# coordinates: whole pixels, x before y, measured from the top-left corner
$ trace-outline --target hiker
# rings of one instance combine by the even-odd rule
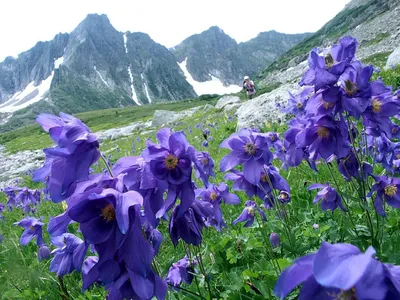
[[[243,89],[246,89],[247,91],[247,93],[248,99],[252,99],[253,97],[256,93],[254,82],[250,80],[251,79],[247,76],[244,77],[243,85]]]

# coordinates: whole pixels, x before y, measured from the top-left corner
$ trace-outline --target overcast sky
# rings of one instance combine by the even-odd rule
[[[70,32],[90,13],[106,13],[114,27],[120,31],[139,31],[148,33],[155,41],[169,47],[179,44],[185,38],[195,33],[199,33],[214,25],[218,26],[239,42],[246,41],[256,36],[259,32],[273,30],[285,33],[299,33],[316,31],[337,14],[351,0],[249,0],[245,1],[231,0],[131,0],[62,0],[0,0],[0,62],[7,56],[16,56],[20,53],[31,48],[39,41],[51,40],[58,32]]]

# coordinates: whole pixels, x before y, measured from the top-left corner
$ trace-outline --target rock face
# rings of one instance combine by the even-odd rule
[[[327,48],[334,44],[342,37],[347,35],[356,38],[359,44],[357,54],[357,58],[362,60],[371,58],[378,54],[385,54],[393,52],[400,44],[400,1],[396,0],[352,0],[347,6],[317,32],[296,45],[280,57],[259,75],[259,85],[268,85],[272,83],[292,83],[298,80],[307,66],[307,57],[309,52],[316,47]]]
[[[285,84],[269,93],[261,95],[253,99],[243,103],[237,111],[236,114],[238,119],[237,124],[237,129],[250,128],[263,129],[265,122],[272,123],[279,123],[284,121],[284,115],[277,106],[277,104],[286,104],[288,100],[288,91],[296,93],[300,90],[300,86],[297,84]]]
[[[388,60],[386,66],[388,68],[395,67],[395,66],[400,64],[400,46],[394,50],[390,55],[388,58]]]
[[[256,74],[281,55],[296,44],[311,34],[310,33],[289,35],[280,33],[273,31],[260,33],[257,37],[247,42],[238,44],[235,40],[230,37],[220,28],[214,26],[201,33],[191,36],[178,45],[171,49],[180,63],[187,59],[187,68],[194,80],[201,82],[210,81],[212,76],[217,78],[227,85],[231,84],[236,85],[240,85],[244,76]]]
[[[163,110],[156,110],[154,114],[151,126],[156,127],[174,123],[186,117],[190,117],[191,116],[196,112],[203,109],[205,107],[200,106],[199,107],[195,107],[188,110],[176,112]]]
[[[226,105],[231,104],[235,104],[240,103],[242,102],[239,97],[235,96],[222,96],[218,101],[215,106],[215,108],[220,109],[225,107]]]

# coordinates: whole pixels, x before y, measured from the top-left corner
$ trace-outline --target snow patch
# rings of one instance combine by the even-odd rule
[[[141,77],[143,81],[145,90],[146,96],[150,104],[152,102],[148,89],[147,85],[145,81],[145,79],[142,73],[141,76]]]
[[[212,80],[204,82],[199,82],[194,80],[192,76],[189,72],[187,68],[187,57],[182,63],[177,63],[183,72],[185,76],[188,83],[192,85],[193,88],[198,96],[206,94],[220,94],[220,95],[233,93],[240,92],[242,88],[238,85],[234,85],[224,86],[220,79],[211,75]]]
[[[94,68],[94,69],[99,76],[102,81],[105,85],[109,87],[108,83],[104,79],[100,73],[97,69],[95,65]]]
[[[54,69],[58,69],[60,66],[61,65],[62,65],[64,61],[64,57],[63,56],[59,58],[54,61]]]
[[[8,113],[17,111],[26,107],[43,99],[47,92],[49,91],[54,74],[54,70],[50,75],[37,86],[35,86],[33,81],[29,83],[23,91],[18,92],[13,95],[13,97],[4,103],[0,104],[0,113]]]
[[[142,105],[141,104],[138,100],[138,98],[134,88],[133,82],[133,78],[132,73],[130,67],[131,67],[130,64],[129,64],[127,69],[130,77],[130,83],[132,94],[132,98],[134,102],[138,105]],[[126,34],[127,34],[126,32],[123,36],[124,40],[125,53],[128,53],[127,42],[127,38]]]

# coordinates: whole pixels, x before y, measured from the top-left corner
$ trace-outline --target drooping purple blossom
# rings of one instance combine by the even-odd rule
[[[220,147],[229,149],[232,151],[220,161],[220,168],[221,172],[229,171],[238,165],[243,164],[243,174],[247,181],[256,185],[260,182],[261,172],[263,165],[269,165],[274,155],[269,151],[267,138],[261,134],[247,129],[243,129],[236,133],[235,133],[221,143]]]
[[[322,210],[327,211],[325,210],[330,210],[333,212],[338,206],[341,210],[346,211],[342,203],[342,200],[340,196],[337,192],[335,188],[333,188],[328,184],[313,184],[309,186],[308,190],[321,189],[317,194],[313,201],[314,204],[318,203],[321,199],[321,206]]]
[[[299,299],[357,299],[361,300],[374,299],[396,299],[400,297],[400,281],[398,276],[400,273],[400,267],[382,263],[375,258],[375,250],[370,246],[364,254],[356,247],[350,244],[330,244],[324,241],[319,250],[315,253],[307,255],[296,260],[293,265],[283,270],[278,280],[274,290],[275,295],[282,300],[298,285],[302,284]]]
[[[36,242],[39,247],[43,244],[42,233],[42,226],[45,224],[39,220],[33,217],[27,217],[18,222],[15,222],[14,225],[22,226],[21,227],[25,229],[20,238],[20,243],[25,246],[26,245],[34,238],[36,237]]]
[[[304,89],[299,93],[295,95],[289,92],[289,95],[288,106],[282,109],[282,112],[295,115],[296,116],[300,116],[304,114],[306,105],[309,98],[313,91],[313,88],[309,87],[308,87]]]
[[[215,226],[218,231],[221,231],[226,225],[223,219],[222,212],[220,205],[221,205],[222,201],[226,204],[236,205],[240,203],[240,198],[236,195],[229,192],[229,188],[224,182],[218,185],[220,186],[213,185],[209,185],[208,188],[196,190],[196,195],[203,200],[211,204],[213,208],[214,212],[213,216],[209,221],[211,225]]]
[[[75,270],[80,271],[86,253],[87,247],[83,241],[79,238],[74,235],[69,233],[65,233],[65,234],[52,238],[51,241],[52,244],[58,247],[50,253],[54,255],[54,257],[50,264],[50,272],[56,272],[58,276],[63,276],[69,274]]]
[[[213,206],[209,203],[205,201],[201,201],[196,199],[193,203],[192,206],[181,215],[178,215],[180,205],[177,205],[172,212],[169,227],[170,236],[172,241],[176,247],[180,238],[188,244],[196,245],[200,245],[202,242],[202,236],[201,231],[206,225],[205,220],[209,219],[213,217],[214,211]]]
[[[191,284],[194,278],[194,268],[193,263],[191,263],[189,259],[185,256],[185,257],[175,263],[173,263],[169,269],[169,270],[165,279],[166,283],[174,287],[175,288],[179,288],[177,289],[178,291],[181,284],[182,283]]]
[[[98,149],[99,145],[96,135],[92,134],[89,128],[78,119],[72,116],[60,112],[60,117],[47,114],[41,114],[37,117],[37,121],[47,133],[48,131],[51,138],[57,145],[56,147],[43,149],[46,155],[46,160],[43,167],[34,172],[33,181],[42,181],[46,182],[46,188],[54,202],[59,202],[71,196],[75,189],[76,183],[87,179],[89,175],[89,167],[99,159],[100,153]]]
[[[213,159],[211,157],[208,152],[198,152],[197,150],[194,154],[194,158],[192,158],[194,165],[196,169],[196,177],[201,179],[206,187],[208,186],[208,180],[210,176],[215,178],[215,174],[213,169],[215,164]]]
[[[232,224],[233,225],[237,224],[239,222],[245,222],[244,227],[249,227],[253,225],[256,213],[259,213],[263,221],[267,221],[266,215],[262,209],[258,207],[255,201],[248,200],[245,204],[245,207],[242,212],[238,217],[238,218],[233,221]]]

